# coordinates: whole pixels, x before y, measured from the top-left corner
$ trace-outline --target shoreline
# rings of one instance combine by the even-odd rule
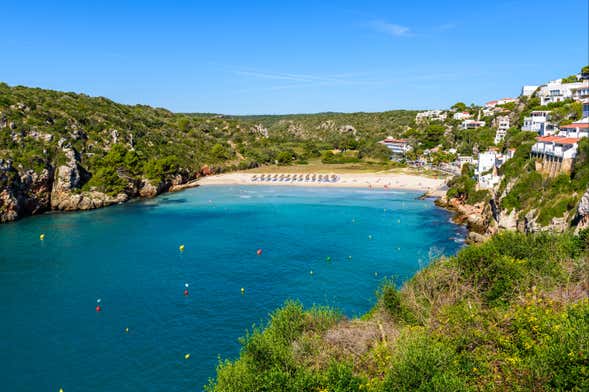
[[[446,178],[433,178],[417,175],[398,173],[378,173],[336,174],[337,178],[336,182],[285,181],[260,181],[260,173],[231,172],[227,173],[202,177],[195,183],[200,186],[213,185],[246,185],[269,186],[284,186],[338,188],[358,188],[400,190],[423,191],[427,197],[440,197],[445,195]],[[268,174],[272,176],[293,175],[290,173],[277,173]]]

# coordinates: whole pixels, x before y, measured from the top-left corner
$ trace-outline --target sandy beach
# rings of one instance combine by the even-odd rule
[[[427,192],[433,196],[440,196],[444,193],[445,185],[445,179],[441,178],[439,179],[416,175],[397,173],[356,173],[336,174],[338,180],[334,182],[288,181],[260,181],[260,173],[252,173],[235,172],[209,176],[197,180],[199,185],[241,185],[292,186],[315,187],[344,187],[382,189],[415,190]],[[286,174],[277,172],[269,175],[279,177]]]

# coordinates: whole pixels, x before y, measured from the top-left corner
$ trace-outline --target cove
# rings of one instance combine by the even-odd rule
[[[255,323],[264,323],[268,314],[289,299],[299,299],[307,308],[315,304],[337,307],[348,317],[358,316],[369,310],[375,301],[374,293],[384,276],[404,281],[437,256],[454,254],[463,244],[465,229],[450,222],[450,213],[434,206],[431,200],[417,200],[418,193],[383,190],[246,186],[205,186],[151,199],[88,212],[44,215],[0,226],[0,376],[5,390],[124,391],[198,391],[214,374],[218,356],[234,359],[239,353],[238,338]],[[102,312],[95,312],[96,299],[101,298]],[[184,297],[185,282],[189,284],[189,295]]]

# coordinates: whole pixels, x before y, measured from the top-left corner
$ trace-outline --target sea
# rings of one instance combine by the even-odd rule
[[[400,285],[439,256],[454,254],[463,246],[466,230],[450,221],[450,213],[435,206],[432,200],[420,200],[418,192],[343,188],[311,188],[280,186],[205,186],[88,212],[55,213],[27,218],[0,226],[0,389],[9,391],[202,391],[221,360],[238,358],[240,349],[238,339],[255,325],[264,326],[269,314],[288,300],[298,300],[307,308],[317,305],[336,308],[349,318],[358,317],[371,309],[376,301],[375,293],[386,278]]]

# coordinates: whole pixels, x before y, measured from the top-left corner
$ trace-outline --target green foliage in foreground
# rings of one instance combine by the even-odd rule
[[[322,308],[305,311],[300,303],[290,302],[272,314],[265,329],[256,328],[240,341],[243,347],[238,361],[220,361],[215,379],[205,389],[212,391],[392,391],[564,390],[580,391],[589,389],[589,301],[587,297],[589,232],[582,232],[579,236],[542,234],[530,235],[507,233],[496,236],[486,243],[465,248],[454,257],[437,260],[398,290],[388,281],[379,289],[377,306],[360,320],[346,320],[331,310]]]

